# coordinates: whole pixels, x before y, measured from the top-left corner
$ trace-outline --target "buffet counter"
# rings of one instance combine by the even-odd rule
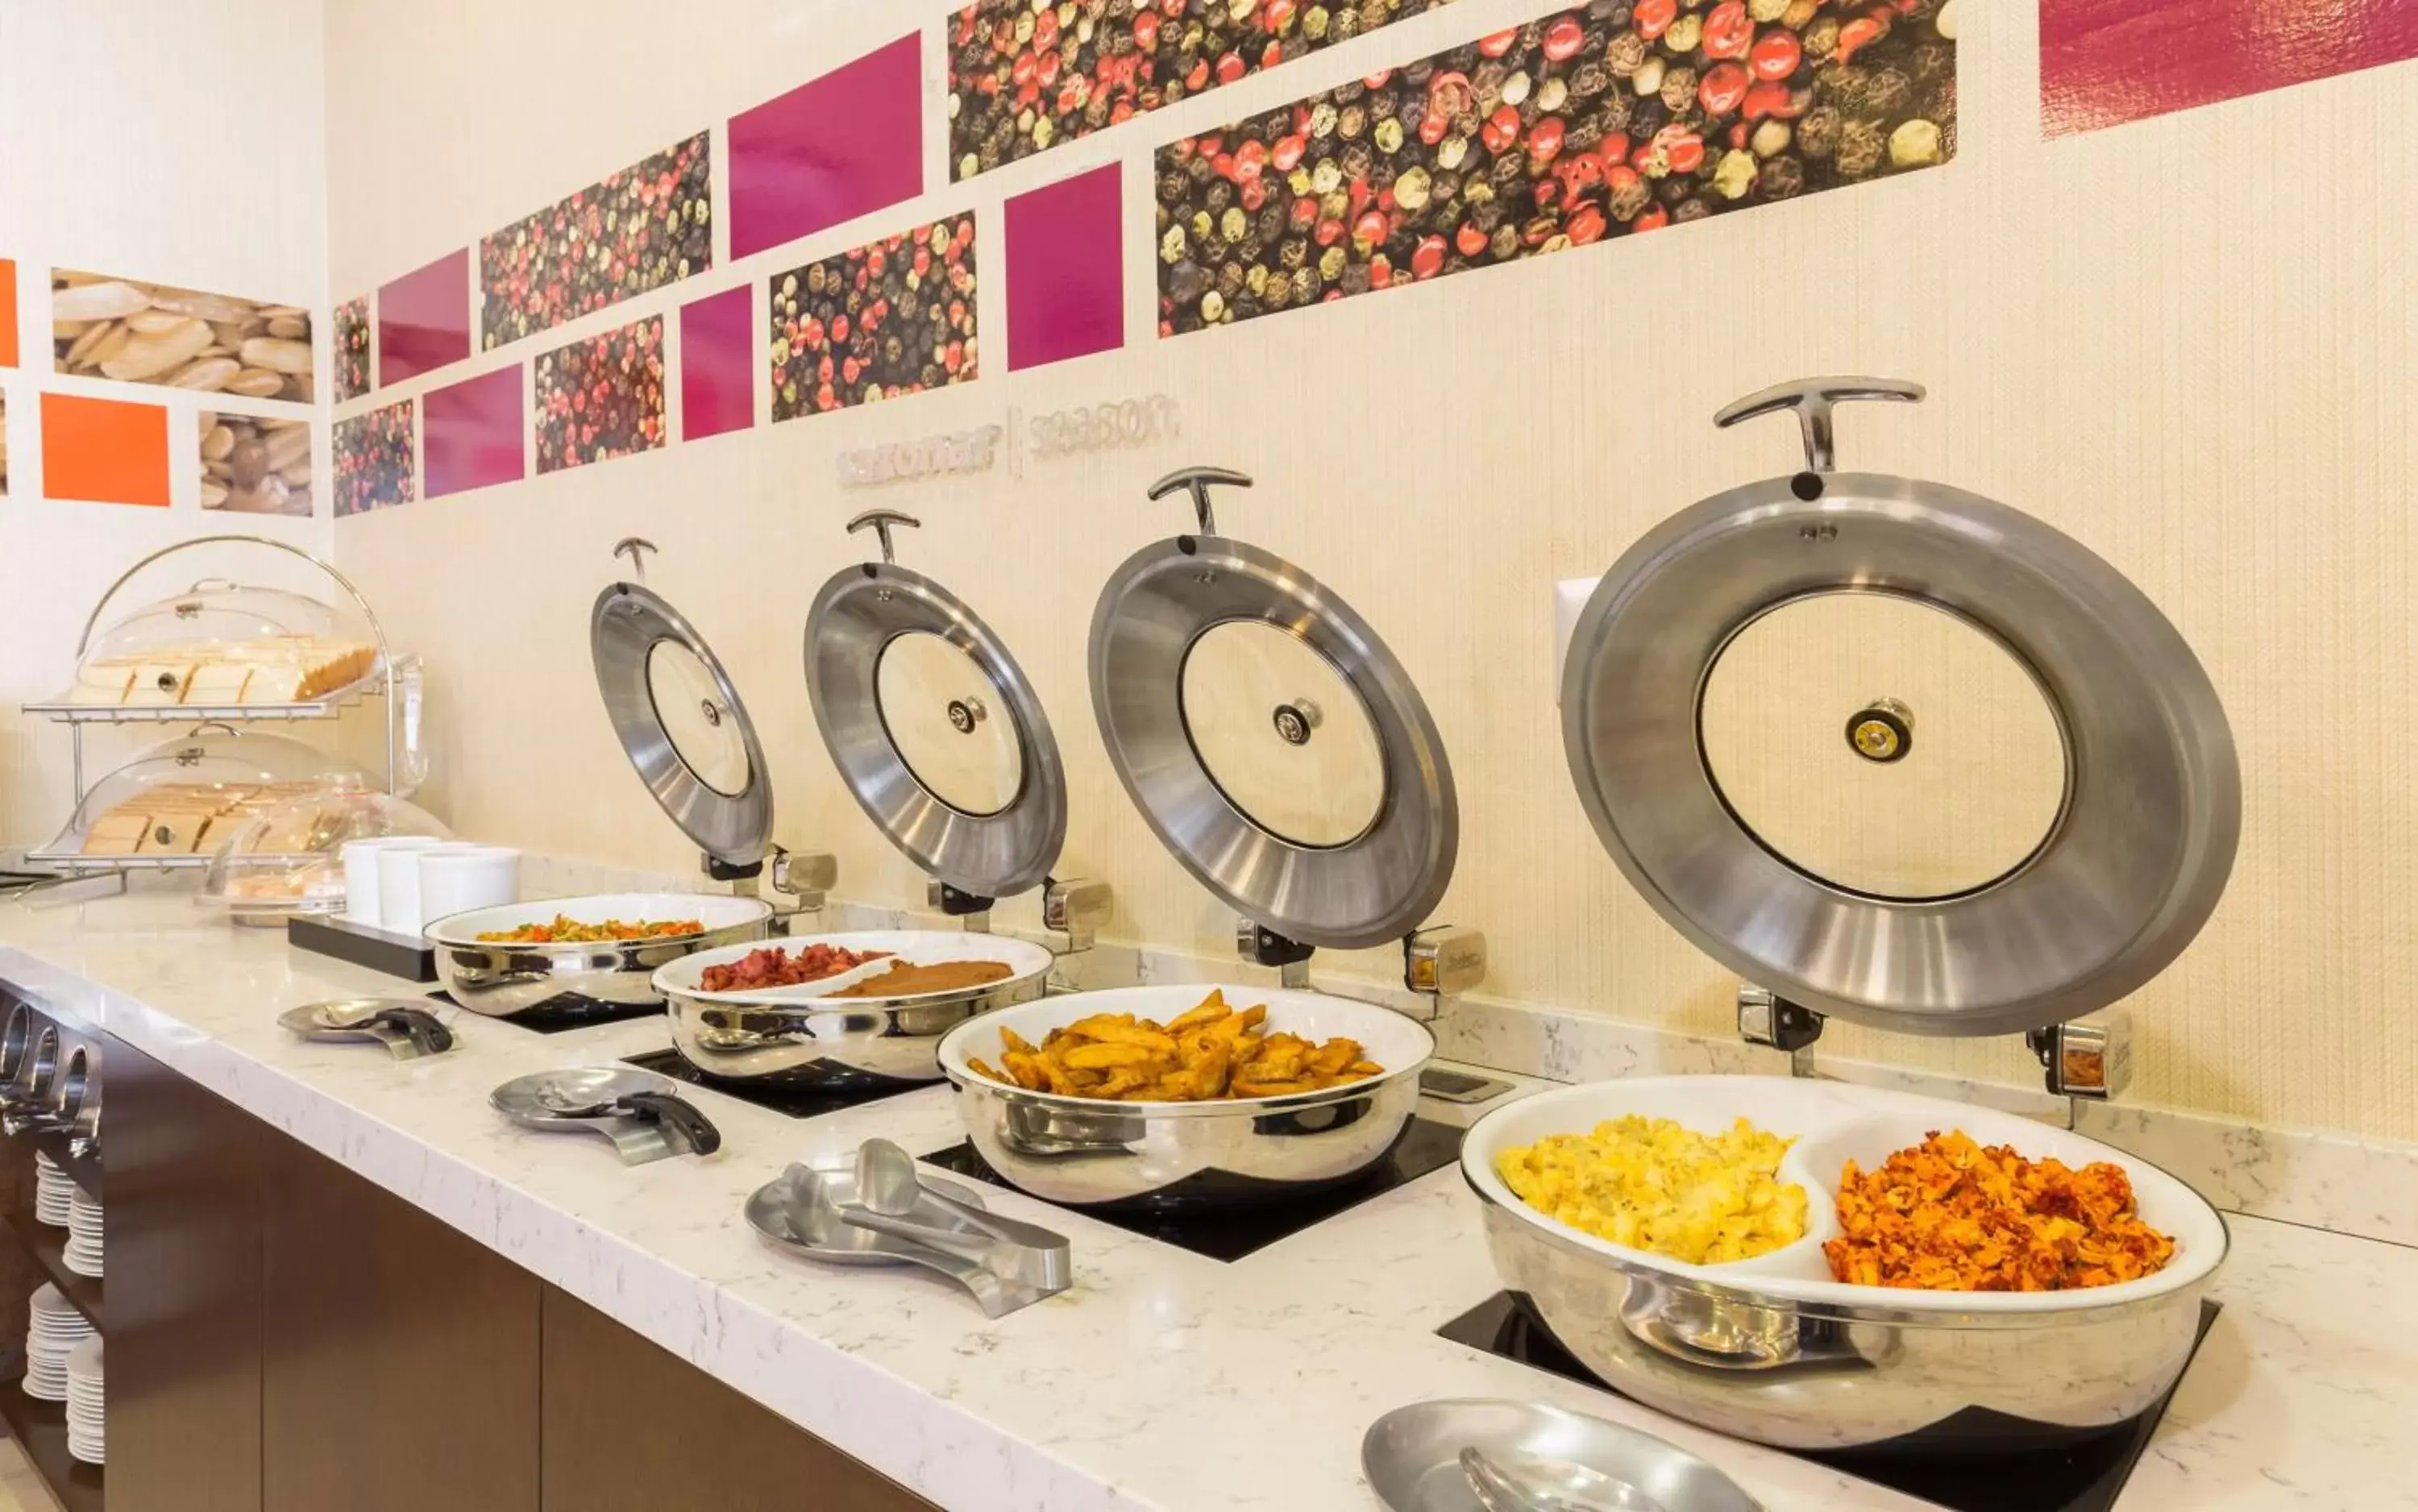
[[[1643,1428],[1708,1457],[1773,1509],[1883,1512],[1926,1504],[1810,1462],[1686,1427],[1609,1395],[1444,1339],[1435,1330],[1498,1292],[1475,1199],[1451,1166],[1230,1264],[1209,1260],[1006,1192],[994,1195],[1000,1212],[1054,1226],[1073,1239],[1074,1288],[995,1322],[946,1284],[901,1272],[823,1269],[772,1251],[742,1219],[743,1199],[789,1162],[883,1135],[921,1155],[962,1138],[945,1089],[924,1090],[823,1118],[797,1122],[706,1091],[696,1095],[726,1135],[720,1154],[623,1168],[601,1141],[530,1134],[488,1109],[489,1090],[528,1071],[607,1062],[667,1044],[660,1018],[544,1035],[463,1014],[458,1052],[402,1064],[373,1046],[302,1043],[276,1024],[281,1010],[330,997],[398,990],[391,979],[290,950],[281,932],[233,930],[196,910],[188,894],[137,893],[46,909],[0,905],[0,975],[336,1162],[924,1498],[951,1509],[1377,1508],[1358,1469],[1362,1432],[1386,1410],[1427,1397],[1509,1397],[1547,1401]],[[2418,1250],[2235,1216],[2233,1250],[2211,1293],[2224,1306],[2122,1499],[2122,1509],[2417,1507],[2402,1411],[2418,1392]],[[700,1444],[696,1487],[712,1491],[716,1454]],[[1426,1117],[1467,1121],[1431,1101]]]

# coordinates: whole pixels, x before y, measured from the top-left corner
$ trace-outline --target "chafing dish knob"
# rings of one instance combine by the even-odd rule
[[[1900,700],[1882,696],[1850,716],[1844,728],[1848,743],[1858,756],[1877,764],[1890,764],[1902,760],[1910,753],[1914,720],[1911,709]]]

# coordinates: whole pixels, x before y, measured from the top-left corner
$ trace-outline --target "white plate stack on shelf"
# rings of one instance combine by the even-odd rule
[[[22,1387],[28,1397],[54,1402],[68,1400],[71,1383],[68,1359],[74,1348],[98,1339],[91,1325],[53,1285],[46,1284],[34,1292],[29,1301],[30,1324],[26,1346],[27,1367]]]
[[[36,1153],[37,1187],[35,1210],[38,1221],[50,1227],[68,1228],[70,1222],[72,1199],[76,1191],[74,1184],[45,1152]]]
[[[69,1221],[69,1238],[64,1256],[66,1266],[77,1275],[96,1278],[103,1276],[103,1210],[101,1204],[93,1200],[79,1187],[70,1193]]]
[[[68,1439],[71,1457],[87,1464],[99,1465],[104,1462],[104,1432],[105,1427],[102,1339],[97,1335],[73,1347],[66,1358]]]

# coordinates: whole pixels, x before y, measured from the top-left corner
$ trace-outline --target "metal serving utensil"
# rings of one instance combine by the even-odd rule
[[[790,1243],[819,1258],[861,1262],[869,1251],[851,1235],[858,1229],[882,1235],[869,1252],[883,1259],[918,1265],[953,1279],[971,1292],[988,1317],[1000,1318],[1064,1289],[1064,1280],[1045,1287],[999,1272],[972,1254],[937,1247],[941,1244],[962,1245],[977,1250],[997,1244],[975,1231],[935,1228],[869,1214],[865,1208],[835,1200],[822,1173],[802,1164],[791,1165],[775,1193]],[[1060,1237],[1060,1272],[1064,1274],[1065,1241]],[[950,1210],[981,1211],[952,1201]],[[923,1242],[913,1236],[929,1233],[934,1242]],[[859,1216],[872,1217],[876,1222],[859,1222]],[[926,1198],[941,1196],[926,1188]]]
[[[1071,1279],[1070,1243],[1064,1236],[1045,1228],[972,1207],[924,1185],[912,1157],[895,1142],[878,1138],[865,1141],[857,1152],[855,1169],[859,1206],[843,1206],[840,1215],[849,1223],[967,1255],[1000,1275],[1048,1292],[1064,1290]],[[935,1207],[956,1221],[956,1226],[941,1229],[910,1221],[920,1207]]]
[[[721,1147],[719,1129],[700,1110],[676,1095],[650,1091],[620,1092],[602,1098],[579,1099],[557,1085],[543,1085],[536,1090],[536,1099],[546,1110],[562,1117],[579,1119],[626,1119],[642,1123],[662,1125],[674,1132],[697,1154],[712,1154]]]
[[[1462,1471],[1487,1512],[1667,1512],[1662,1504],[1627,1482],[1573,1462],[1538,1456],[1508,1456],[1501,1462],[1474,1446],[1462,1449],[1458,1458]]]
[[[386,1046],[395,1059],[406,1061],[449,1051],[456,1042],[452,1031],[420,1000],[368,997],[338,1000],[298,1007],[280,1016],[280,1024],[304,1038],[332,1041],[372,1041]]]

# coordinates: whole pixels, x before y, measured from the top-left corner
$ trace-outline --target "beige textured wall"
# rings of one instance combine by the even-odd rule
[[[296,519],[200,510],[197,413],[212,402],[202,394],[50,374],[50,267],[84,268],[249,297],[323,306],[327,266],[321,8],[317,0],[0,0],[0,255],[16,259],[21,369],[0,371],[8,394],[9,496],[0,501],[0,846],[47,844],[73,811],[70,743],[65,727],[23,718],[17,705],[55,695],[71,681],[77,635],[96,601],[123,570],[157,548],[208,533],[264,535],[322,553],[329,548],[327,517]],[[165,509],[45,500],[39,496],[40,389],[157,405],[169,409],[172,507]],[[200,576],[223,575],[326,594],[325,578],[258,551],[185,553],[130,588],[123,609],[179,591]],[[145,727],[92,734],[87,761],[96,774],[159,742],[164,732]]]
[[[732,664],[773,751],[785,844],[837,849],[849,896],[909,900],[921,885],[838,788],[810,721],[798,640],[815,586],[855,554],[838,526],[871,499],[830,483],[836,451],[1159,390],[1183,403],[1185,438],[1132,453],[883,494],[927,522],[905,555],[972,601],[1018,651],[1054,716],[1074,785],[1068,865],[1114,879],[1121,937],[1223,952],[1229,922],[1153,843],[1107,767],[1087,704],[1082,647],[1095,588],[1128,551],[1180,526],[1139,490],[1176,462],[1215,461],[1256,473],[1260,489],[1223,506],[1221,525],[1310,567],[1374,619],[1423,686],[1456,759],[1465,822],[1460,873],[1440,915],[1491,933],[1494,994],[1720,1034],[1733,984],[1651,915],[1593,841],[1563,771],[1550,677],[1552,581],[1599,572],[1654,520],[1712,491],[1791,466],[1796,444],[1783,423],[1717,435],[1708,416],[1734,395],[1809,372],[1879,372],[1930,384],[1932,403],[1844,420],[1847,465],[1936,478],[2026,507],[2100,550],[2167,609],[2208,663],[2232,713],[2247,782],[2244,842],[2230,895],[2200,944],[2139,999],[2139,1100],[2403,1138],[2418,1136],[2418,1043],[2393,1023],[2412,970],[2418,814],[2410,794],[2413,433],[2418,141],[2399,128],[2417,72],[2409,65],[2050,145],[2038,138],[2032,8],[2004,2],[1965,8],[1959,159],[1947,168],[1521,266],[1013,376],[1003,372],[997,280],[985,292],[987,376],[962,389],[773,428],[343,524],[337,550],[433,665],[442,803],[465,832],[635,864],[687,865],[686,848],[642,794],[611,740],[586,665],[585,618],[618,535],[644,530],[666,548],[652,581],[686,607]],[[947,8],[691,0],[669,34],[641,0],[431,0],[400,27],[390,7],[335,0],[329,33],[333,289],[352,295]],[[1456,8],[570,328],[577,335],[970,205],[994,237],[1001,196],[1546,8],[1467,0]],[[1843,1047],[2020,1080],[2034,1075],[2013,1044],[1925,1045],[1839,1031]],[[1132,330],[1151,330],[1137,218]],[[1148,180],[1132,166],[1127,206],[1143,215]]]

